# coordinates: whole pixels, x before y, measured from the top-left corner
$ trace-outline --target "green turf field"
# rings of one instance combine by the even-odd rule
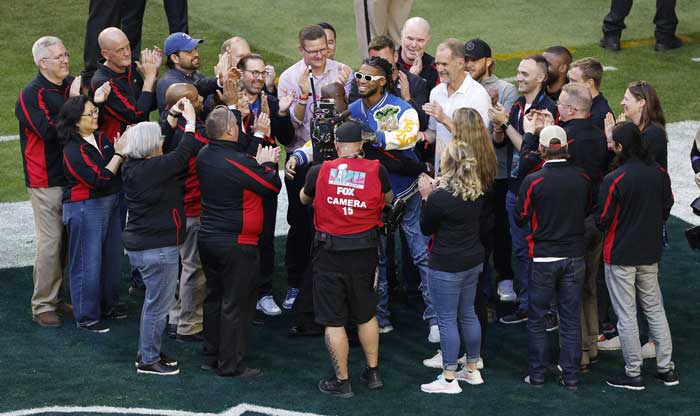
[[[414,0],[413,14],[426,17],[433,25],[433,39],[428,49],[432,53],[439,42],[449,36],[465,40],[478,36],[488,41],[497,57],[497,76],[513,77],[519,54],[525,51],[541,50],[557,43],[571,48],[575,58],[597,56],[605,65],[616,67],[617,71],[606,72],[603,83],[603,91],[616,111],[626,85],[631,81],[645,79],[657,87],[668,122],[699,119],[700,103],[697,99],[697,75],[700,71],[700,62],[690,61],[700,55],[700,9],[695,2],[679,2],[677,8],[680,23],[677,31],[690,43],[681,49],[659,54],[652,50],[654,0],[636,1],[627,23],[624,39],[641,41],[618,53],[607,52],[597,46],[602,18],[607,12],[610,0],[593,0],[585,2],[566,0],[545,4],[516,0],[469,2],[457,0]],[[353,66],[358,64],[352,4],[349,0],[323,2],[319,1],[296,2],[261,0],[254,2],[233,2],[226,0],[190,0],[190,33],[206,40],[200,48],[203,71],[210,74],[222,41],[237,34],[250,40],[252,49],[260,53],[276,67],[278,75],[287,67],[300,58],[296,47],[297,32],[303,25],[325,20],[334,25],[338,32],[338,60]],[[35,68],[30,52],[32,43],[40,36],[51,34],[61,37],[72,55],[71,72],[76,74],[82,67],[82,49],[87,6],[85,0],[4,0],[2,32],[12,35],[2,37],[0,50],[6,63],[0,83],[0,135],[18,135],[14,109],[18,90],[31,78]],[[11,172],[21,168],[21,159],[14,145],[0,145],[1,175],[0,202],[27,200],[20,176]],[[161,1],[149,0],[143,27],[143,46],[161,45],[168,32]]]
[[[696,318],[700,312],[697,296],[700,284],[696,278],[700,257],[690,251],[682,237],[683,223],[673,218],[668,224],[672,242],[660,266],[661,283],[674,342],[674,359],[681,382],[680,386],[669,388],[653,381],[654,360],[645,360],[646,391],[642,392],[619,391],[604,384],[605,377],[621,372],[624,364],[620,352],[601,352],[601,361],[584,375],[578,392],[572,393],[556,385],[553,374],[544,388],[533,388],[521,382],[527,368],[525,326],[494,324],[488,328],[483,370],[484,384],[476,387],[463,384],[463,393],[456,395],[429,395],[421,392],[419,386],[435,377],[440,371],[421,366],[421,360],[435,353],[434,347],[426,342],[427,328],[420,322],[420,312],[415,304],[392,303],[396,332],[381,336],[380,361],[386,385],[382,391],[369,391],[357,382],[353,385],[355,397],[349,400],[330,398],[316,391],[317,380],[330,374],[330,364],[321,338],[291,339],[285,335],[290,315],[266,319],[265,325],[253,327],[248,364],[264,369],[264,376],[254,381],[222,380],[200,370],[199,346],[165,340],[162,349],[180,361],[181,374],[173,377],[137,375],[133,366],[137,344],[139,300],[124,294],[130,313],[129,319],[112,322],[109,334],[92,334],[78,330],[70,319],[61,329],[42,329],[30,320],[31,268],[2,270],[0,292],[8,301],[0,303],[0,315],[5,323],[0,348],[0,386],[4,386],[0,399],[0,411],[49,406],[83,406],[100,405],[182,410],[217,413],[243,402],[282,409],[328,415],[381,415],[484,414],[517,415],[540,413],[553,415],[630,414],[697,415],[700,380],[697,346],[700,340]],[[283,239],[278,239],[275,293],[279,300],[284,292],[282,261]],[[360,348],[351,349],[350,376],[357,380],[363,364]],[[128,286],[126,272],[122,287]]]

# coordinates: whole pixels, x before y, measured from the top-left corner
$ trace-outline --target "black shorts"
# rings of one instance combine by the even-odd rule
[[[334,327],[344,326],[348,323],[361,324],[366,323],[374,317],[378,297],[374,289],[375,273],[378,262],[378,256],[377,249],[367,249],[352,251],[333,252],[324,250],[321,245],[316,251],[313,260],[313,277],[314,281],[313,290],[315,319],[320,325]]]

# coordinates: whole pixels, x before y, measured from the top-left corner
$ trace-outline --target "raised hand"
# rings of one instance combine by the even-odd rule
[[[616,123],[613,114],[610,112],[608,112],[605,117],[604,124],[604,130],[609,149],[613,147],[613,129]]]
[[[123,154],[124,151],[126,147],[127,142],[127,138],[124,136],[122,136],[120,132],[117,132],[117,133],[114,139],[114,149],[115,153]]]
[[[279,110],[278,115],[284,117],[288,115],[289,109],[294,101],[295,97],[293,91],[286,90],[282,90],[281,93],[282,94],[279,98]]]
[[[265,84],[267,88],[268,91],[273,92],[275,89],[275,84],[276,72],[274,66],[270,65],[266,65],[265,68]]]
[[[222,54],[218,54],[218,61],[214,68],[214,73],[223,83],[223,78],[232,66],[232,61],[231,56],[228,51],[227,51]]]
[[[497,88],[488,88],[487,91],[491,99],[491,103],[493,107],[494,106],[498,103],[499,96],[499,93]]]
[[[499,127],[507,122],[508,118],[508,114],[506,113],[505,109],[502,105],[497,103],[488,110],[488,114],[492,122],[492,124]]]
[[[348,80],[350,77],[352,70],[348,67],[343,65],[339,67],[338,74],[336,81],[342,85],[345,85]]]
[[[306,71],[303,71],[298,82],[299,82],[299,86],[300,90],[302,96],[308,96],[310,91],[310,84],[308,71],[304,70]]]
[[[237,104],[239,99],[239,94],[238,81],[230,77],[226,77],[223,82],[223,86],[222,90],[217,90],[216,92],[219,99],[223,103],[228,106]]]
[[[103,103],[107,100],[109,95],[111,91],[111,85],[109,81],[105,81],[95,92],[94,97],[94,102],[95,104],[99,104]]]
[[[262,132],[265,136],[269,137],[271,132],[270,119],[267,113],[261,111],[255,121],[254,126],[254,132]]]
[[[417,56],[412,65],[409,71],[415,75],[419,75],[422,71],[423,68],[422,63],[422,59],[424,52],[425,51],[421,51],[417,53]]]
[[[401,97],[404,101],[408,101],[411,99],[411,95],[410,86],[407,75],[402,71],[398,70],[398,80],[400,87],[401,93]]]
[[[432,101],[431,102],[424,104],[422,108],[426,113],[442,124],[446,124],[447,115],[444,112],[441,105],[436,102]]]
[[[245,91],[238,91],[237,94],[237,102],[236,107],[241,113],[242,117],[246,117],[249,113],[250,115],[249,101]]]
[[[434,191],[435,187],[435,183],[433,179],[425,173],[421,173],[418,179],[418,188],[421,195],[422,199],[427,199],[430,194]]]
[[[270,114],[270,110],[268,101],[265,92],[261,92],[260,99],[261,97],[261,112],[264,113],[269,116]]]
[[[81,94],[81,90],[82,76],[78,75],[74,79],[71,84],[69,91],[69,97],[73,97],[78,96]]]
[[[196,113],[193,106],[191,102],[188,98],[184,97],[178,101],[177,105],[182,109],[182,115],[187,122],[194,122],[196,119]]]
[[[255,159],[261,165],[268,162],[277,163],[279,156],[279,148],[274,148],[270,146],[265,147],[258,145],[257,151]]]

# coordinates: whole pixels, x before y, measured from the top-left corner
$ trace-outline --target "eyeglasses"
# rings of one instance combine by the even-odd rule
[[[60,55],[56,57],[46,57],[41,59],[44,59],[55,60],[68,62],[70,59],[70,55],[67,51],[66,53]]]
[[[368,82],[371,82],[379,80],[385,78],[385,76],[379,75],[374,75],[366,74],[359,72],[354,72],[354,75],[357,80],[364,80]]]
[[[577,107],[564,103],[559,100],[557,100],[556,103],[557,106],[563,106],[571,108],[577,111],[580,110]]]
[[[321,55],[325,53],[328,49],[327,47],[325,48],[324,48],[316,50],[308,50],[305,48],[301,48],[305,51],[304,52],[310,55]]]
[[[244,69],[243,71],[250,73],[254,78],[263,77],[268,73],[265,71],[250,70]]]
[[[99,114],[99,108],[95,108],[94,110],[88,113],[82,114],[81,117],[88,117],[93,118],[98,116]]]

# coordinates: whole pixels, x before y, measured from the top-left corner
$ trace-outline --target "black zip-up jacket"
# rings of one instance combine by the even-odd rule
[[[614,114],[608,103],[607,99],[606,99],[601,92],[600,94],[593,98],[592,101],[591,108],[589,112],[589,118],[593,124],[597,127],[602,131],[604,131],[605,118],[608,112]]]
[[[608,172],[608,166],[614,154],[608,152],[606,139],[604,133],[596,127],[591,119],[575,119],[565,122],[560,122],[560,126],[567,132],[568,152],[571,156],[569,162],[583,169],[590,178],[592,182],[592,187],[593,203],[597,202],[598,193],[598,189],[604,177]]]
[[[662,228],[669,215],[674,202],[669,175],[665,169],[655,162],[646,163],[638,159],[632,159],[625,162],[618,168],[606,176],[601,186],[596,221],[598,228],[605,233],[603,249],[603,261],[607,264],[632,266],[653,264],[660,260],[662,252]]]
[[[438,74],[435,63],[435,58],[431,55],[425,52],[422,57],[422,69],[419,75],[422,78],[426,81],[428,92],[440,83]],[[397,67],[401,68],[407,71],[409,71],[412,65],[404,62],[401,56],[401,47],[398,48],[398,54]]]
[[[63,166],[67,183],[63,191],[63,202],[74,202],[98,198],[118,192],[121,188],[121,177],[112,173],[106,167],[114,155],[114,148],[103,132],[95,131],[94,135],[99,151],[91,144],[86,141],[76,133],[65,145],[63,151]]]
[[[257,138],[257,141],[265,147],[269,146],[278,147],[276,141],[285,146],[291,143],[295,138],[295,134],[294,127],[291,120],[290,114],[284,117],[279,116],[279,102],[277,97],[267,94],[266,97],[270,114],[270,121],[271,137]],[[254,127],[256,115],[251,111],[247,116],[242,119],[243,132],[250,136],[255,135]],[[257,97],[258,103],[261,99],[261,95]],[[290,107],[290,112],[294,109]]]
[[[667,153],[668,141],[666,132],[663,126],[657,123],[651,123],[641,134],[642,139],[648,146],[654,160],[665,169],[668,169],[667,160]]]
[[[544,164],[541,170],[526,177],[522,184],[513,216],[519,226],[529,223],[531,232],[527,237],[528,245],[528,253],[531,258],[544,257],[583,257],[585,253],[584,234],[584,220],[590,211],[591,201],[591,188],[590,179],[583,170],[572,165],[567,161],[551,161]]]
[[[61,85],[52,84],[40,73],[20,91],[15,110],[15,115],[19,122],[19,133],[25,179],[25,185],[30,188],[43,188],[59,186],[64,186],[66,182],[62,167],[63,148],[59,142],[55,127],[56,118],[62,106],[69,96],[69,92],[73,77],[68,76]]]
[[[195,141],[193,133],[185,133],[183,139],[175,151],[156,157],[141,159],[128,159],[120,169],[129,213],[128,222],[122,233],[123,246],[129,250],[144,250],[179,245],[185,240],[186,224],[184,209],[184,178],[183,173],[187,171],[188,162],[195,150]]]
[[[422,205],[420,225],[422,233],[426,235],[432,235],[428,264],[431,269],[448,272],[462,272],[476,266],[484,261],[484,248],[480,240],[480,225],[484,200],[483,196],[474,201],[465,201],[461,197],[452,195],[452,191],[438,188],[428,198]]]
[[[544,86],[526,112],[525,110],[526,102],[524,96],[519,96],[511,108],[509,119],[509,124],[524,136],[523,123],[524,116],[534,109],[545,110],[549,110],[556,122],[558,118],[558,113],[556,103],[547,96]],[[503,142],[499,143],[494,142],[495,147],[507,146],[507,169],[509,180],[508,185],[511,192],[517,195],[521,182],[519,175],[520,154],[523,152],[522,145],[520,153],[515,148],[505,132]],[[533,149],[524,149],[527,151],[536,150],[537,146]]]
[[[148,120],[149,114],[155,107],[155,99],[152,92],[142,91],[143,80],[134,63],[123,73],[118,73],[102,64],[98,64],[98,68],[95,72],[90,82],[90,88],[88,92],[90,99],[94,101],[94,92],[106,82],[110,83],[111,91],[106,101],[100,105],[100,128],[113,144],[117,133],[122,133],[128,125]]]
[[[263,198],[272,197],[280,193],[281,181],[274,163],[270,162],[259,165],[253,157],[247,154],[245,148],[237,142],[233,142],[210,139],[210,143],[201,150],[197,158],[197,174],[199,178],[202,205],[201,222],[199,233],[199,240],[228,244],[257,245],[263,226]]]

